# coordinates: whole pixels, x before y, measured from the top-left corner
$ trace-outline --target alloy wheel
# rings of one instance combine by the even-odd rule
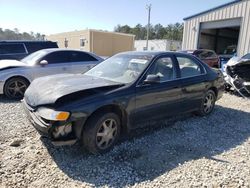
[[[97,132],[96,137],[96,143],[99,148],[103,150],[106,149],[112,145],[115,140],[117,136],[117,131],[118,127],[117,123],[115,119],[106,119],[101,125]]]
[[[214,106],[215,100],[214,95],[212,93],[208,93],[206,97],[205,96],[204,105],[204,112],[207,114],[211,112]]]
[[[10,96],[12,98],[18,98],[23,97],[24,93],[27,88],[27,84],[24,81],[20,80],[14,80],[8,84],[7,88],[8,96]]]

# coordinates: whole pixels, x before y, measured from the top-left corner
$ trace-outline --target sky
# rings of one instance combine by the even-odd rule
[[[18,28],[22,32],[37,32],[48,35],[49,34],[78,30],[89,28],[90,29],[96,29],[112,31],[117,24],[124,25],[126,24],[133,27],[138,23],[145,25],[147,24],[147,15],[146,4],[152,4],[151,17],[151,24],[156,24],[161,23],[164,27],[171,23],[182,22],[185,17],[195,14],[222,4],[229,2],[231,0],[150,0],[152,1],[146,0],[0,0],[0,28],[7,29],[11,29]]]

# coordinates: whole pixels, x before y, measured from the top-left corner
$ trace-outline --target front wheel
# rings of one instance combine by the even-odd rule
[[[213,110],[215,105],[216,97],[215,92],[212,90],[208,90],[204,96],[202,102],[200,109],[197,112],[198,115],[203,116],[210,114]]]
[[[8,80],[5,84],[4,89],[4,93],[8,98],[13,99],[22,99],[24,95],[24,93],[28,87],[29,85],[29,84],[25,79],[21,78],[12,78]]]
[[[84,147],[86,147],[91,153],[95,154],[100,153],[104,153],[112,148],[118,139],[120,135],[121,125],[119,116],[114,113],[109,112],[111,113],[98,113],[93,115],[88,121],[83,131],[82,140]]]

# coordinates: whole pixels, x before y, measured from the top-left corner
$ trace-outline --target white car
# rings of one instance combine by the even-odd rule
[[[19,99],[23,97],[25,91],[31,82],[35,79],[39,77],[56,74],[69,73],[83,73],[90,69],[104,60],[96,55],[91,53],[78,50],[62,49],[43,49],[45,50],[40,50],[31,54],[20,61],[14,60],[0,60],[0,94],[5,94],[8,98],[15,99]]]

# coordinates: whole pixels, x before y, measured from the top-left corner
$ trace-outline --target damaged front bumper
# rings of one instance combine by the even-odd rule
[[[236,91],[243,97],[246,98],[250,98],[250,60],[242,59],[234,59],[230,61],[229,62],[226,66],[224,76],[226,77],[224,77],[227,84],[226,87],[231,87]]]
[[[225,78],[226,83],[236,91],[244,98],[250,98],[250,82],[248,82],[238,77],[232,78],[230,75],[226,75]]]
[[[23,99],[23,105],[28,118],[37,131],[43,136],[48,137],[52,140],[52,144],[57,145],[55,146],[68,145],[72,145],[76,143],[77,141],[77,137],[75,134],[76,130],[73,130],[73,122],[64,122],[50,121],[43,118],[38,115],[32,107],[30,107]]]

